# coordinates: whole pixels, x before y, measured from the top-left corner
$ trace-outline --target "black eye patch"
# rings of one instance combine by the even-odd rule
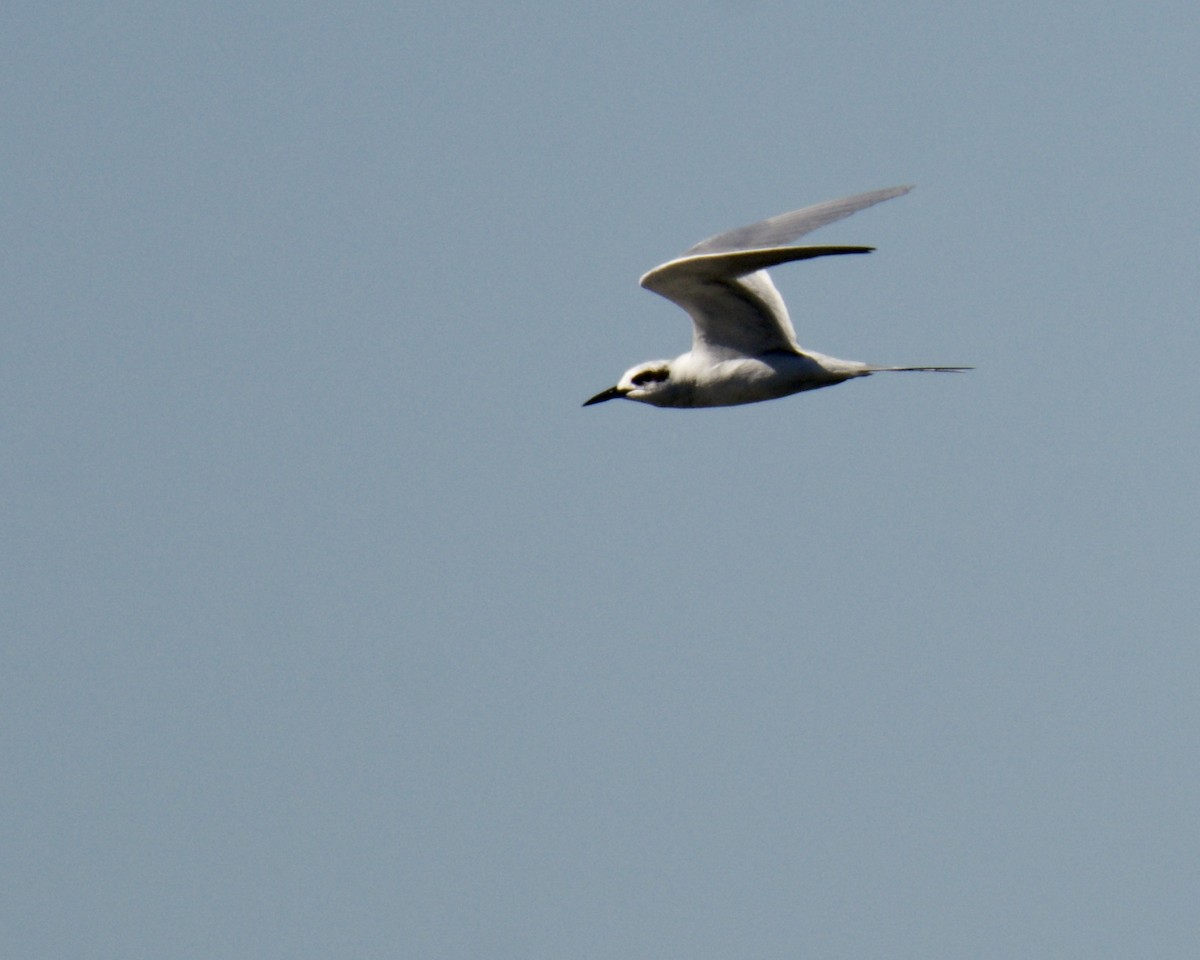
[[[648,382],[659,382],[667,380],[669,376],[669,371],[665,369],[656,369],[641,372],[631,378],[631,382],[635,385],[642,385]]]

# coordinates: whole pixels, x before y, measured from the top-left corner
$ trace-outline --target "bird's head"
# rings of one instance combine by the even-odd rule
[[[674,386],[670,378],[671,362],[666,360],[657,360],[640,364],[626,371],[617,385],[606,390],[587,400],[582,406],[586,406],[617,398],[623,398],[662,406]]]

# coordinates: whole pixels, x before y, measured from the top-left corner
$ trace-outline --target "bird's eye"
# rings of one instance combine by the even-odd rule
[[[641,386],[648,382],[658,382],[665,381],[669,376],[669,371],[665,369],[653,369],[641,372],[632,377],[631,380],[634,385]]]

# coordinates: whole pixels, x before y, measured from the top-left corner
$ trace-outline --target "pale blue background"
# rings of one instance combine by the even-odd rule
[[[1193,956],[1200,938],[1199,400],[1200,18],[1194,3],[813,3],[18,3],[5,14],[0,67],[4,115],[0,441],[3,445],[2,942],[9,958],[521,958],[1113,958]],[[641,272],[710,234],[808,203],[910,181],[919,189],[816,234],[817,242],[877,244],[878,253],[779,269],[802,342],[835,355],[886,363],[977,364],[964,376],[891,375],[752,407],[680,413],[622,403],[579,409],[633,363],[686,350],[687,318],[635,285]]]

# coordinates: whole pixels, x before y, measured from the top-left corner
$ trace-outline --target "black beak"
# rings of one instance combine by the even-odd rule
[[[617,387],[611,387],[586,401],[583,405],[584,407],[617,398],[623,398],[626,392]]]

